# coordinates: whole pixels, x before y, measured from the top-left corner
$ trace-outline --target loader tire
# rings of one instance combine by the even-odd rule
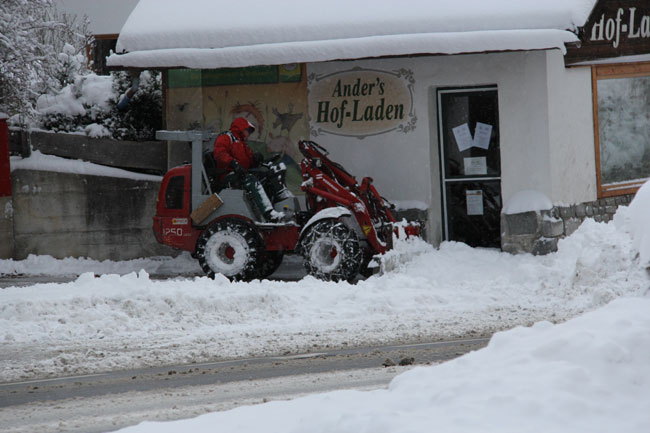
[[[257,277],[259,273],[259,260],[263,250],[263,240],[255,226],[243,220],[234,218],[228,218],[216,222],[207,227],[200,236],[197,242],[196,254],[201,267],[208,277],[213,278],[217,274],[221,274],[234,281],[248,281]]]
[[[338,219],[325,219],[311,225],[302,238],[300,248],[303,258],[303,263],[308,273],[317,278],[328,281],[350,281],[357,276],[362,264],[364,255],[355,232]]]

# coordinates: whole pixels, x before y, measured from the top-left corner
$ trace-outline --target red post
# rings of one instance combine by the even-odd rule
[[[0,197],[12,196],[9,150],[9,138],[7,122],[5,116],[0,113]]]

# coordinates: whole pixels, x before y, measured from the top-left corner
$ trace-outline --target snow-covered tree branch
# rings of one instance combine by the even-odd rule
[[[58,12],[51,0],[1,0],[0,5],[0,110],[12,115],[30,116],[34,114],[36,99],[43,93],[60,89],[68,83],[71,74],[70,63],[62,62],[59,55],[65,46],[72,47],[77,55],[83,56],[88,42],[87,21],[80,23],[66,15]],[[85,61],[76,67],[86,68]]]

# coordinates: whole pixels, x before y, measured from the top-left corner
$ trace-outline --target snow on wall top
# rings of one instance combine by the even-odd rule
[[[597,0],[517,0],[454,0],[414,0],[365,2],[360,0],[329,0],[324,8],[317,4],[308,5],[304,0],[250,0],[244,5],[238,2],[219,2],[212,0],[141,0],[121,30],[116,52],[129,54],[110,56],[108,64],[112,66],[163,66],[213,67],[242,66],[376,56],[422,53],[451,53],[519,49],[563,48],[565,42],[578,40],[571,32],[584,24]]]

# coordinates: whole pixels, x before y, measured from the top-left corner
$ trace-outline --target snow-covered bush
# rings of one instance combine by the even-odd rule
[[[38,123],[41,128],[53,131],[83,133],[95,137],[102,136],[116,139],[136,141],[154,139],[155,131],[162,127],[162,98],[160,74],[146,71],[140,74],[140,86],[137,92],[124,110],[118,110],[117,103],[131,86],[131,76],[126,72],[113,72],[108,76],[99,76],[93,73],[77,76],[75,80],[55,94],[42,95],[38,100]]]
[[[84,133],[95,137],[100,136],[126,140],[142,140],[153,139],[155,130],[162,128],[162,103],[160,74],[145,72],[140,75],[140,88],[124,111],[117,110],[117,102],[132,84],[131,77],[128,72],[114,72],[109,76],[98,76],[89,70],[86,48],[91,41],[87,28],[87,19],[80,23],[74,18],[58,12],[51,0],[0,0],[0,112],[8,113],[10,123],[60,132]]]

